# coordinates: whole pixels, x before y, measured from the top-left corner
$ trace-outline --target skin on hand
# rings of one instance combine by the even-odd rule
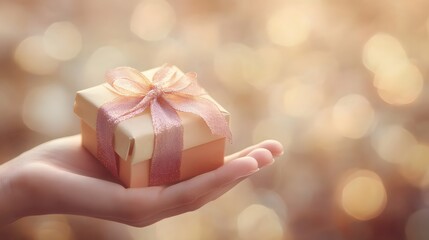
[[[173,185],[126,189],[113,178],[96,159],[81,146],[81,139],[79,135],[49,141],[22,154],[16,158],[0,166],[0,221],[0,226],[14,221],[25,216],[47,214],[68,214],[81,215],[104,219],[141,227],[146,226],[166,218],[197,209],[222,195],[240,182],[253,174],[263,167],[272,164],[275,157],[283,153],[282,145],[278,142],[273,140],[268,140],[252,146],[226,157],[227,163],[220,168]]]

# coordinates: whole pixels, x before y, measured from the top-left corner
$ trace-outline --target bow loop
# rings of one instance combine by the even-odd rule
[[[164,64],[154,75],[152,80],[153,82],[153,83],[162,85],[165,84],[170,84],[174,82],[174,79],[177,73],[177,70],[172,65],[168,64]]]
[[[137,70],[129,67],[120,67],[111,70],[106,73],[106,81],[110,87],[109,89],[113,91],[119,95],[129,97],[133,97],[144,96],[150,89],[152,82],[148,79],[141,73]]]

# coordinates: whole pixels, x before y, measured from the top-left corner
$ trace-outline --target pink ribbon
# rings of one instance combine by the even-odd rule
[[[210,129],[213,134],[226,137],[230,140],[231,134],[227,122],[216,105],[210,100],[204,97],[206,91],[198,85],[196,80],[197,76],[194,72],[183,74],[171,65],[163,65],[154,75],[151,81],[137,70],[129,67],[120,67],[107,72],[106,77],[109,89],[118,95],[117,99],[102,105],[98,112],[96,126],[98,148],[97,150],[98,158],[102,163],[114,176],[118,177],[118,157],[114,150],[114,132],[116,125],[125,120],[136,116],[142,113],[149,107],[151,112],[154,132],[154,146],[151,164],[149,182],[149,186],[170,184],[179,181],[180,175],[181,153],[183,149],[183,128],[177,111],[192,113],[201,117]]]

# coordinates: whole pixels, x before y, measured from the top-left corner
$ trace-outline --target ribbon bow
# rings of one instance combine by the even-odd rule
[[[120,97],[101,106],[98,112],[96,126],[98,147],[97,152],[99,159],[103,164],[114,176],[118,177],[118,157],[114,151],[113,135],[115,127],[121,122],[137,115],[150,108],[155,138],[149,180],[149,186],[170,184],[176,182],[180,179],[180,173],[181,153],[183,149],[183,128],[177,111],[192,113],[201,117],[210,129],[213,134],[226,137],[230,140],[231,134],[227,122],[215,104],[210,100],[204,97],[206,91],[198,85],[196,80],[197,76],[194,72],[184,74],[177,71],[173,65],[163,65],[154,75],[151,81],[137,70],[129,67],[119,67],[107,72],[106,77],[108,88]]]

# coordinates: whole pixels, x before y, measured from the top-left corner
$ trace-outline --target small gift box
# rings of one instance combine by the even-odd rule
[[[106,83],[77,92],[74,110],[81,120],[82,138],[82,144],[91,153],[116,177],[127,187],[140,187],[171,184],[188,179],[200,174],[216,169],[224,163],[224,152],[225,140],[231,137],[228,125],[229,119],[229,113],[217,103],[196,83],[196,73],[184,73],[174,66],[164,65],[165,66],[141,72],[128,67],[115,68],[106,74]]]

